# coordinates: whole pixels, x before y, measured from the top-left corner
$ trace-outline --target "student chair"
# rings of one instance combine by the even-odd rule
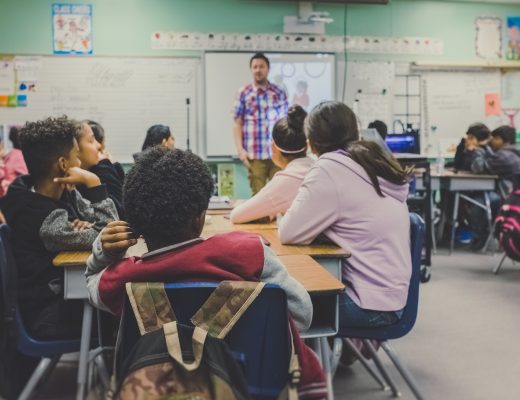
[[[243,365],[250,394],[256,399],[277,399],[281,391],[287,383],[290,354],[290,335],[288,327],[288,312],[285,292],[277,286],[269,284],[265,286],[261,293],[228,334],[225,339],[238,362]],[[192,326],[190,319],[203,304],[219,283],[197,282],[199,283],[185,283],[165,284],[165,289],[175,313],[177,320],[181,323]],[[140,336],[139,330],[129,302],[125,301],[120,327],[122,332],[116,352],[116,364],[120,366]]]
[[[17,341],[17,350],[22,354],[31,357],[37,357],[42,358],[18,398],[20,400],[25,400],[31,398],[37,386],[53,369],[63,354],[80,351],[80,340],[67,340],[45,341],[39,340],[32,337],[27,332],[18,308],[17,299],[13,299],[14,309],[8,311],[14,316],[13,320],[7,322],[15,325],[9,328],[15,329],[15,334]],[[10,247],[10,228],[5,224],[1,224],[0,229],[0,275],[1,285],[4,289],[8,286],[16,286],[16,282],[11,281],[6,281],[6,277],[13,277],[13,273],[17,273]]]
[[[362,339],[364,344],[368,349],[371,354],[378,369],[385,380],[391,388],[394,395],[399,396],[400,394],[396,386],[384,368],[370,340],[376,340],[381,342],[381,346],[406,382],[417,399],[423,399],[424,397],[421,393],[418,386],[410,373],[398,358],[395,352],[388,344],[388,340],[395,339],[405,336],[413,327],[417,318],[421,262],[422,245],[425,232],[425,225],[422,219],[416,213],[410,213],[410,242],[412,262],[412,271],[407,300],[402,317],[397,323],[389,326],[373,328],[356,328],[340,329],[337,337],[344,338],[357,338]],[[382,383],[374,372],[362,358],[361,354],[356,354],[363,364],[379,383]]]

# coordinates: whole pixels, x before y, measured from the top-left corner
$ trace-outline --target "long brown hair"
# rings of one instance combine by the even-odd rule
[[[379,196],[384,197],[379,184],[378,176],[396,185],[405,185],[408,181],[408,177],[412,171],[412,167],[403,169],[397,160],[393,157],[387,156],[376,142],[366,141],[361,140],[351,143],[348,147],[348,151],[352,160],[361,165],[369,177],[375,189]]]
[[[408,177],[412,170],[411,168],[403,169],[395,158],[386,155],[376,142],[359,141],[359,136],[356,117],[353,111],[343,103],[334,101],[327,101],[319,104],[310,112],[305,122],[305,130],[312,148],[320,155],[329,152],[340,150],[346,150],[352,159],[362,167],[368,175],[378,195],[384,197],[379,184],[378,177],[398,185],[403,185],[407,183]]]

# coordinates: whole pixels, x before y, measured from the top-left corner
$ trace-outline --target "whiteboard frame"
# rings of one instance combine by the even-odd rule
[[[202,55],[202,74],[201,83],[203,95],[203,103],[201,106],[201,112],[203,123],[202,128],[203,136],[201,141],[203,150],[203,159],[209,162],[223,162],[235,160],[239,160],[237,154],[225,155],[208,155],[208,142],[207,119],[205,118],[207,110],[206,107],[207,102],[206,93],[206,54],[250,54],[252,55],[258,52],[262,52],[268,56],[269,54],[294,55],[314,55],[323,54],[332,57],[333,59],[331,64],[333,69],[332,74],[333,83],[331,88],[332,92],[332,100],[336,100],[338,95],[338,58],[336,53],[330,52],[298,52],[276,51],[260,51],[248,50],[240,51],[218,50],[205,50]],[[238,92],[239,87],[234,89]]]

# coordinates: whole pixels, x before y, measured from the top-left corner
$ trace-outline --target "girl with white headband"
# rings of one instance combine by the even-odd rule
[[[302,107],[295,105],[290,107],[287,116],[278,120],[273,129],[272,138],[272,159],[275,164],[282,169],[273,176],[272,180],[253,197],[235,208],[231,213],[230,218],[233,223],[244,223],[264,218],[273,219],[280,213],[284,213],[291,205],[305,176],[312,166],[314,161],[307,156],[307,143],[303,128],[303,124],[307,114]]]

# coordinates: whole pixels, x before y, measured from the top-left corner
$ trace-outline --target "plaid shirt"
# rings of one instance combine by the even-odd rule
[[[256,159],[263,160],[272,158],[271,142],[272,140],[272,130],[276,122],[281,118],[286,116],[288,111],[288,103],[286,94],[281,88],[269,82],[266,88],[262,88],[256,87],[252,84],[246,86],[240,90],[238,96],[234,109],[234,119],[241,120],[243,124],[242,131],[242,142],[243,148],[247,151],[249,159]]]

